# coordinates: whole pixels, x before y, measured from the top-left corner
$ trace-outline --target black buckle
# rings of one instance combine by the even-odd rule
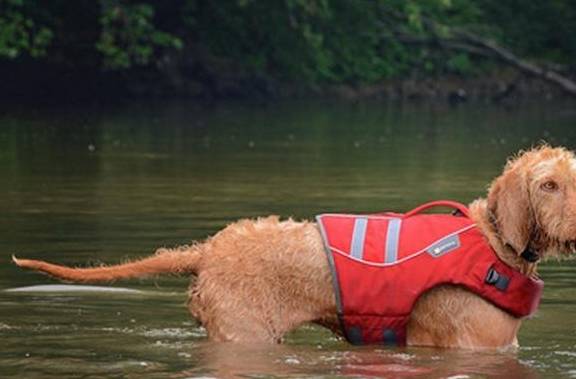
[[[451,212],[451,215],[457,217],[461,217],[465,216],[463,212],[458,209],[456,209]]]
[[[495,267],[491,267],[488,271],[485,279],[485,283],[489,284],[494,286],[501,291],[505,291],[508,287],[510,281],[509,277],[497,272],[494,268]]]

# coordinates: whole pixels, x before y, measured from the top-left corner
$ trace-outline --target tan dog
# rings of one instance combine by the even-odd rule
[[[280,342],[285,333],[307,322],[314,322],[339,332],[335,299],[328,262],[317,225],[311,222],[279,221],[276,216],[254,220],[242,220],[230,225],[204,242],[175,249],[159,249],[155,255],[135,262],[113,266],[92,268],[69,268],[35,260],[13,259],[17,265],[43,272],[62,280],[73,282],[103,282],[163,273],[196,275],[190,286],[189,310],[206,328],[210,338],[217,341]],[[576,160],[573,153],[561,148],[543,146],[521,154],[508,162],[502,175],[491,184],[487,199],[479,199],[470,204],[470,215],[501,259],[525,275],[535,275],[537,259],[575,252],[576,241]],[[515,318],[467,290],[453,286],[439,286],[426,293],[417,301],[408,323],[407,340],[409,345],[448,347],[502,347],[517,343],[516,336],[522,320]],[[528,248],[536,253],[527,258],[520,255]]]

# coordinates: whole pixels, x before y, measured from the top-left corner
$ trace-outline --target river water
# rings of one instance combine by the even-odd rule
[[[304,102],[299,103],[222,105],[208,109],[184,103],[172,103],[64,109],[20,109],[0,112],[0,377],[39,378],[141,378],[350,378],[355,377],[418,378],[521,378],[576,377],[576,262],[547,262],[540,270],[546,284],[542,305],[536,316],[521,327],[519,351],[469,351],[409,348],[352,347],[316,326],[306,326],[289,335],[285,345],[269,346],[212,343],[206,340],[204,330],[188,315],[185,305],[188,279],[171,277],[128,281],[112,285],[139,292],[84,291],[49,287],[23,292],[4,291],[27,286],[59,284],[47,277],[17,269],[10,261],[11,254],[74,265],[111,263],[151,254],[157,247],[184,244],[207,236],[239,218],[273,214],[306,219],[325,211],[377,212],[383,210],[404,211],[428,200],[445,198],[468,202],[484,194],[490,180],[499,173],[509,154],[543,140],[576,148],[576,112],[572,104],[525,105],[510,109],[485,105],[468,105],[456,108],[414,104],[349,104]]]

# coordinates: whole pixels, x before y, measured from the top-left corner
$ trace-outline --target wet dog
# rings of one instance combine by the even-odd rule
[[[67,282],[105,282],[165,273],[193,275],[188,305],[191,314],[203,323],[211,340],[249,342],[280,342],[287,332],[307,322],[315,322],[339,333],[337,306],[328,262],[318,226],[312,222],[280,221],[276,216],[252,220],[242,220],[230,225],[204,242],[172,249],[159,249],[155,255],[126,264],[91,268],[70,268],[41,261],[13,258],[17,265],[42,272]],[[508,161],[502,174],[493,181],[486,196],[469,204],[470,216],[500,259],[525,276],[535,276],[537,263],[542,259],[574,253],[576,244],[576,157],[566,149],[543,146],[522,153]],[[411,313],[407,328],[407,345],[474,348],[485,347],[501,347],[517,344],[516,336],[522,320],[514,317],[480,297],[458,286],[441,285],[427,292],[418,299]]]

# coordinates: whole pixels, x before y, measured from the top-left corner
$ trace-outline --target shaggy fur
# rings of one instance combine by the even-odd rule
[[[315,322],[338,332],[336,306],[330,271],[317,225],[310,222],[280,221],[276,216],[252,220],[242,220],[230,225],[204,242],[175,249],[161,249],[153,256],[134,262],[115,266],[92,268],[69,268],[35,260],[13,259],[19,266],[43,272],[62,280],[73,282],[103,282],[163,273],[192,274],[196,276],[190,287],[188,307],[193,316],[199,319],[206,328],[210,338],[217,341],[280,342],[285,333],[307,322]],[[543,146],[520,154],[508,162],[502,175],[494,180],[485,199],[479,199],[470,204],[470,215],[502,260],[526,275],[535,275],[536,264],[525,261],[519,256],[527,247],[535,251],[543,258],[574,253],[576,234],[576,160],[573,153],[561,148]],[[418,300],[409,320],[407,341],[409,345],[476,348],[483,347],[500,347],[517,344],[516,336],[522,320],[513,317],[465,289],[453,286],[440,286],[429,291]]]

